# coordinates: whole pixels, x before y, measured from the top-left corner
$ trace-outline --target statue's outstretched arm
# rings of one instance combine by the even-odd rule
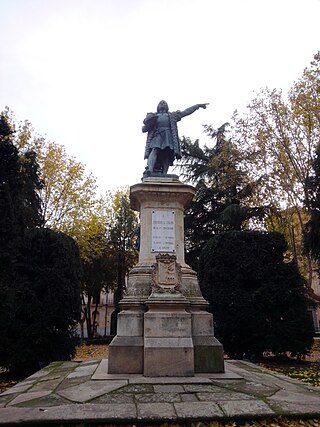
[[[181,112],[181,118],[189,115],[193,113],[200,108],[206,109],[207,105],[210,105],[207,103],[203,103],[201,104],[197,104],[193,106],[188,108]]]

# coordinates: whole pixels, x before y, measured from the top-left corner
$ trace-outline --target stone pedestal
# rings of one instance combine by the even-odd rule
[[[145,305],[133,298],[129,298],[120,304],[121,310],[118,315],[117,328],[117,334],[109,345],[109,352],[108,356],[109,360],[109,373],[119,374],[124,373],[141,374],[143,371],[143,347],[144,349],[143,334],[144,317]]]
[[[144,178],[143,182],[132,186],[130,190],[131,207],[140,212],[140,241],[139,262],[129,273],[127,293],[120,304],[121,310],[118,316],[118,325],[117,334],[109,346],[109,373],[141,373],[147,376],[191,376],[199,372],[224,372],[223,351],[222,345],[214,338],[212,315],[206,311],[208,304],[202,297],[196,274],[184,261],[184,210],[195,194],[195,189],[191,186],[182,183],[174,176]]]
[[[146,302],[148,309],[144,316],[144,376],[194,376],[194,357],[192,335],[191,314],[186,311],[186,308],[189,304],[186,298],[179,293],[172,294],[168,293],[160,294],[154,292]]]

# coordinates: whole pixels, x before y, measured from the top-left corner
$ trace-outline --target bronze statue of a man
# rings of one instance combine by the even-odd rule
[[[148,159],[147,164],[146,173],[159,172],[163,174],[167,174],[169,166],[173,164],[174,159],[181,159],[181,154],[180,143],[178,133],[177,122],[181,120],[182,118],[191,114],[200,108],[205,109],[208,104],[197,104],[182,111],[169,112],[169,108],[167,102],[163,100],[159,102],[157,109],[157,113],[148,113],[143,122],[142,132],[148,132],[145,151],[145,159]]]

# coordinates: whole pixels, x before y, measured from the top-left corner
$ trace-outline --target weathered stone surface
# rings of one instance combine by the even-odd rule
[[[8,405],[9,406],[13,406],[23,402],[30,401],[34,400],[47,395],[51,394],[51,391],[49,390],[45,390],[47,391],[40,391],[28,392],[21,394],[11,401]]]
[[[71,387],[66,389],[58,390],[57,393],[61,396],[69,400],[76,402],[85,402],[89,401],[94,398],[117,389],[126,385],[127,383],[124,379],[119,381],[88,381],[84,383],[77,386]]]
[[[269,403],[270,402],[274,402],[278,403],[285,402],[297,404],[300,404],[303,399],[307,399],[305,400],[307,401],[309,405],[310,403],[315,404],[319,404],[320,406],[320,393],[315,391],[305,390],[303,394],[300,390],[300,392],[291,392],[287,390],[280,390],[277,392],[272,396],[268,398]]]
[[[187,376],[194,376],[194,359],[192,342],[191,338],[145,338],[144,359],[144,375],[149,377],[178,376],[186,377]]]
[[[210,372],[221,373],[225,372],[223,347],[217,339],[212,336],[194,336],[193,339],[194,350],[195,368],[195,372],[198,373]]]
[[[191,338],[191,315],[184,311],[173,311],[173,304],[168,303],[169,304],[162,308],[162,312],[154,312],[152,309],[144,314],[144,338]]]
[[[87,380],[88,376],[68,379],[70,368],[64,369],[63,363],[60,363],[61,381],[59,385],[59,396],[54,389],[54,380],[45,380],[44,376],[34,376],[35,380],[27,379],[13,388],[21,391],[17,393],[8,393],[0,395],[0,425],[15,424],[45,425],[47,423],[61,424],[66,423],[127,423],[135,424],[141,421],[148,423],[155,421],[163,422],[170,420],[180,423],[193,421],[218,420],[222,417],[229,421],[235,418],[252,419],[269,416],[274,417],[282,415],[293,417],[320,417],[320,390],[296,380],[287,379],[264,369],[260,371],[259,365],[243,364],[243,368],[238,366],[237,373],[242,379],[225,379],[225,374],[221,374],[221,380],[216,378],[212,381],[203,374],[192,377],[146,377],[128,374],[127,379],[109,380]],[[33,392],[25,386],[51,385],[52,389]],[[75,385],[69,386],[74,381],[80,381]],[[75,366],[87,366],[80,363]],[[51,376],[52,370],[48,370]],[[228,370],[229,361],[226,365]]]
[[[154,390],[153,385],[149,384],[130,384],[125,386],[120,389],[113,391],[113,394],[122,393],[130,393],[134,394],[139,393],[152,393]]]
[[[77,386],[87,381],[89,381],[93,378],[90,375],[88,376],[72,378],[65,378],[58,386],[56,390],[62,389],[66,389],[72,387]]]
[[[166,402],[170,403],[175,402],[180,402],[181,400],[179,393],[173,393],[168,392],[164,393],[153,393],[135,394],[135,398],[136,402],[141,403],[155,403]]]
[[[19,408],[15,407],[5,408],[1,410],[0,425],[2,424],[25,423],[41,425],[41,423],[62,421],[69,422],[79,422],[83,423],[84,420],[98,422],[125,420],[129,419],[133,420],[137,418],[136,408],[134,404],[122,405],[124,404],[113,404],[97,405],[90,404],[86,405],[66,405],[48,408],[39,412],[39,408]]]
[[[276,416],[275,412],[265,403],[259,400],[255,400],[242,400],[224,401],[220,401],[219,405],[222,409],[225,415],[229,417],[244,416],[252,417],[271,416]]]
[[[209,384],[188,384],[184,385],[184,388],[186,392],[198,393],[201,392],[211,392],[211,393],[224,391],[219,387],[211,383]]]
[[[17,395],[18,394],[9,394],[5,395],[3,393],[0,397],[0,408],[3,408],[8,405],[9,402],[14,399]]]
[[[48,407],[54,407],[62,405],[66,405],[71,404],[69,400],[65,399],[58,395],[54,393],[50,393],[35,399],[21,402],[21,403],[16,404],[13,406],[24,407],[37,407],[42,409]]]
[[[143,337],[134,337],[130,336],[124,337],[120,336],[116,336],[112,342],[109,347],[109,354],[108,373],[113,374],[117,374],[126,373],[131,374],[135,373],[139,374],[143,373]]]
[[[200,384],[198,383],[205,384],[213,384],[209,378],[200,377],[196,376],[192,377],[153,377],[137,376],[133,376],[128,378],[129,384]]]
[[[139,403],[137,406],[138,420],[169,420],[176,419],[176,414],[174,409],[173,404],[167,403]]]
[[[109,357],[108,374],[143,374],[147,376],[193,376],[195,372],[224,372],[223,346],[214,339],[212,315],[205,310],[208,304],[202,296],[196,274],[185,262],[184,239],[184,211],[194,196],[195,190],[192,186],[181,183],[178,178],[154,175],[144,179],[142,183],[134,185],[130,188],[130,199],[132,207],[140,212],[140,243],[138,264],[130,271],[126,296],[121,300],[117,334],[109,348]],[[171,338],[176,341],[168,347],[163,341]],[[189,344],[181,344],[181,338],[189,339]],[[168,304],[159,308],[159,301]],[[154,338],[158,338],[158,346],[155,345]]]
[[[195,402],[200,400],[198,399],[196,394],[192,393],[183,393],[179,396],[181,397],[181,401],[184,402]]]
[[[143,323],[144,313],[140,311],[134,311],[124,310],[118,314],[118,318],[117,335],[120,336],[138,337],[143,335]]]
[[[231,390],[247,393],[254,396],[259,396],[264,397],[271,396],[279,390],[280,389],[276,386],[271,385],[263,383],[259,383],[250,381],[240,381],[229,385],[230,384],[225,384],[225,387]]]
[[[131,394],[127,393],[117,393],[119,394],[113,393],[115,394],[109,393],[111,394],[104,394],[104,395],[92,400],[91,403],[96,404],[107,404],[105,403],[112,404],[133,404],[135,401],[135,396],[132,392]]]
[[[19,383],[3,392],[1,395],[1,396],[5,396],[5,395],[22,393],[28,390],[32,387],[33,383],[34,382],[30,382],[26,383]]]
[[[174,406],[177,413],[178,418],[181,419],[197,420],[200,419],[204,420],[221,418],[223,415],[223,413],[217,404],[210,402],[183,402],[179,403],[174,403]]]
[[[78,367],[66,377],[69,379],[83,377],[90,375],[92,375],[98,367],[99,363],[95,363],[93,364],[85,364]]]
[[[172,384],[157,384],[153,386],[153,388],[155,393],[169,393],[167,392],[176,393],[182,393],[184,392],[184,388],[182,385]]]
[[[316,416],[319,417],[320,413],[319,406],[320,402],[314,403],[310,403],[303,401],[305,402],[294,403],[296,402],[281,402],[281,404],[273,402],[268,402],[271,408],[276,412],[284,416],[288,416],[292,417],[295,416],[299,417],[301,416],[305,417],[307,416],[312,417]]]
[[[155,178],[152,182],[141,183],[131,186],[130,193],[131,204],[134,209],[140,211],[141,235],[139,257],[139,263],[154,263],[156,253],[152,252],[152,211],[157,210],[173,210],[175,213],[175,253],[177,257],[177,262],[185,266],[184,257],[184,231],[183,226],[185,206],[190,202],[196,190],[192,186],[183,184],[179,181],[175,182]]]
[[[40,391],[53,390],[58,387],[62,380],[62,377],[51,380],[39,382],[33,385],[29,390],[29,392],[35,392]]]

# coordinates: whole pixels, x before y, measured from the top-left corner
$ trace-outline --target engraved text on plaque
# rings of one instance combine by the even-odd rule
[[[159,211],[152,211],[152,239],[151,252],[175,252],[175,212],[173,211],[157,210]]]

